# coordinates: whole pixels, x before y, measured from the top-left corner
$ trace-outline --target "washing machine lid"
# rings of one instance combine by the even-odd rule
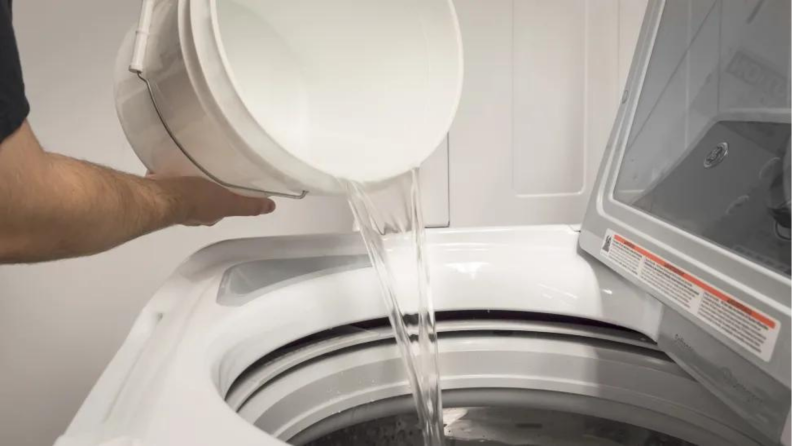
[[[789,240],[790,54],[790,2],[757,0],[651,0],[649,5],[628,83],[581,232],[581,247],[630,281],[637,284],[666,305],[658,344],[715,394],[775,442],[790,445],[790,244]]]

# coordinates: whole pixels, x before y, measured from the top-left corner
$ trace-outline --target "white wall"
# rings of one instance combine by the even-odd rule
[[[280,200],[277,214],[257,219],[228,221],[208,229],[173,228],[138,240],[110,252],[95,257],[34,266],[0,266],[0,445],[50,445],[63,430],[124,338],[135,317],[157,287],[182,259],[201,247],[221,239],[271,234],[341,231],[351,227],[351,218],[342,200],[325,198],[297,203]],[[116,49],[124,33],[137,19],[139,1],[79,0],[27,0],[14,2],[14,17],[32,113],[30,119],[35,131],[47,149],[140,174],[144,170],[127,144],[115,116],[112,92],[112,76]]]
[[[450,135],[450,219],[452,227],[540,224],[581,223],[616,115],[648,0],[455,0],[465,48],[465,76],[462,99]]]

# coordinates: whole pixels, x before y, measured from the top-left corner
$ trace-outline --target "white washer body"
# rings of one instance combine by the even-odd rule
[[[255,361],[284,345],[320,331],[357,322],[381,318],[386,315],[373,269],[343,265],[303,274],[295,267],[257,285],[261,288],[218,303],[225,272],[237,265],[270,259],[307,259],[364,254],[357,235],[274,238],[230,241],[211,246],[190,257],[162,287],[141,314],[126,341],[86,401],[58,446],[116,445],[285,445],[242,419],[223,399],[232,382]],[[529,311],[603,322],[634,330],[655,339],[664,306],[577,250],[577,232],[566,225],[528,228],[430,231],[428,238],[436,312],[479,310]],[[738,433],[742,422],[693,380],[685,377],[682,389],[655,389],[656,395],[647,399],[656,411],[674,414],[674,395],[681,390],[695,399],[700,422]],[[580,377],[573,392],[616,402],[627,395],[609,395],[605,387],[586,386],[598,370],[575,367],[575,371],[560,368],[552,373],[538,371],[531,388],[570,392],[570,382],[559,378],[570,371]],[[755,444],[746,437],[736,444]],[[579,355],[588,355],[582,346]]]

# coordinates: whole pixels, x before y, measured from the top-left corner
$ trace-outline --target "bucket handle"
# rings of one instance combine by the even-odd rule
[[[293,193],[277,192],[236,185],[225,181],[217,177],[204,167],[193,157],[189,153],[181,144],[175,136],[167,123],[163,117],[156,101],[151,84],[142,73],[137,73],[137,77],[145,83],[147,89],[156,113],[166,132],[179,150],[193,165],[201,171],[201,173],[216,183],[227,188],[271,196],[293,199],[302,199],[309,193],[305,189],[299,193]]]
[[[235,185],[222,180],[201,165],[180,143],[163,117],[157,102],[150,81],[143,75],[143,68],[154,8],[155,0],[142,0],[141,13],[134,40],[132,58],[129,67],[129,71],[137,75],[140,80],[144,82],[156,113],[166,132],[177,147],[186,158],[207,177],[218,184],[227,188],[271,196],[294,199],[303,199],[309,192],[304,190],[299,193],[289,193],[269,191]]]
[[[130,61],[129,71],[140,75],[143,71],[144,59],[149,36],[155,0],[142,0],[141,11],[137,29],[136,29],[131,62]]]

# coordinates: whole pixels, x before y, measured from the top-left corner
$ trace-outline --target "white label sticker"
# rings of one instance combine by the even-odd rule
[[[780,323],[775,319],[753,308],[736,298],[727,294],[640,246],[609,230],[606,235],[601,251],[602,255],[652,289],[659,295],[672,301],[692,315],[703,321],[746,349],[766,361],[771,359],[780,328]]]

